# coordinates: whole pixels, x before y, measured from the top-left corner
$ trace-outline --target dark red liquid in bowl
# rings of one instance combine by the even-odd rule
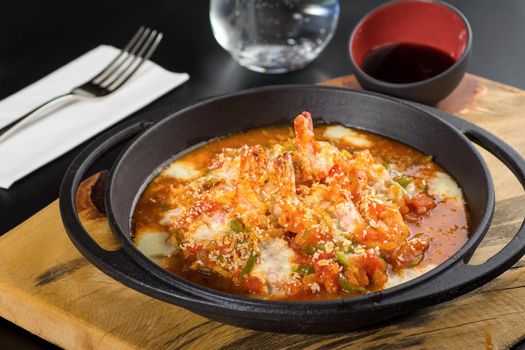
[[[420,81],[431,78],[443,72],[449,68],[455,63],[455,59],[448,53],[436,48],[430,46],[419,44],[402,43],[382,46],[371,51],[363,58],[362,68],[364,72],[376,79],[392,83],[410,83]]]
[[[468,40],[468,32],[466,24],[458,14],[444,4],[437,2],[417,0],[404,0],[384,5],[380,7],[365,18],[357,27],[350,41],[350,52],[355,63],[369,75],[380,74],[376,68],[370,68],[371,63],[366,61],[375,61],[381,56],[386,60],[384,70],[391,70],[391,63],[395,61],[405,66],[408,52],[418,57],[409,58],[414,64],[421,60],[432,61],[433,72],[437,70],[443,71],[443,65],[449,67],[461,58],[466,48]],[[407,73],[411,76],[400,78],[401,72],[393,72],[385,75],[391,80],[407,80],[403,82],[424,80],[417,76],[422,73],[415,70]],[[381,80],[390,81],[385,78],[377,78]]]

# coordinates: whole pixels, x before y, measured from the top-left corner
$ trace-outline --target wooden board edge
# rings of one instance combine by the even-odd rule
[[[67,313],[51,304],[42,302],[39,298],[34,297],[26,293],[21,293],[3,282],[0,286],[0,316],[11,322],[52,343],[66,349],[109,349],[114,348],[117,343],[120,349],[136,349],[136,346],[114,335],[111,330],[107,331],[100,328],[79,318],[75,317],[71,313]],[[46,318],[48,322],[43,322],[42,318]],[[38,318],[33,316],[38,314]]]

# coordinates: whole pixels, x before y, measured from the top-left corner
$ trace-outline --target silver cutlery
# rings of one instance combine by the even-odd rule
[[[28,113],[18,118],[6,126],[0,129],[0,143],[31,122],[34,117],[43,111],[60,104],[67,100],[98,98],[106,96],[117,90],[125,84],[151,56],[154,52],[161,40],[163,35],[161,32],[142,26],[114,59],[97,75],[85,83],[74,88],[68,93],[58,96],[40,105]]]

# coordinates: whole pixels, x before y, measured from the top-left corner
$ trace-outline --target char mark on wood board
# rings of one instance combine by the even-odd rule
[[[492,225],[502,225],[510,222],[515,221],[522,219],[525,214],[525,195],[521,195],[515,197],[509,198],[502,200],[496,202],[496,206],[493,220]]]
[[[41,287],[50,283],[57,281],[65,276],[66,276],[87,265],[88,265],[88,261],[83,258],[77,258],[65,263],[53,266],[45,272],[36,277],[36,282],[35,287]]]
[[[196,335],[189,339],[178,345],[174,350],[183,350],[187,348],[189,346],[195,341],[201,339],[201,337],[208,333],[209,333],[220,327],[224,326],[224,324],[222,323],[217,322],[213,322],[203,329],[201,334]]]
[[[371,337],[371,341],[377,341],[386,339],[391,338],[395,336],[398,336],[403,333],[402,332],[400,329],[399,331],[395,331],[385,332],[376,336],[372,338]]]
[[[214,322],[214,321],[209,320],[204,322],[203,322],[187,330],[183,333],[181,333],[174,337],[167,340],[163,345],[163,347],[169,347],[176,343],[183,338],[187,336],[191,333],[195,331],[202,330],[202,328]]]
[[[514,197],[505,199],[496,202],[496,205],[493,219],[488,232],[481,242],[480,246],[493,246],[506,243],[516,234],[525,214],[525,195],[521,195]]]
[[[105,198],[105,191],[108,179],[108,171],[102,171],[99,175],[98,179],[92,187],[91,190],[90,198],[92,202],[97,209],[101,214],[106,215],[104,196]]]
[[[365,348],[368,350],[396,350],[413,348],[417,349],[421,349],[426,340],[422,335],[417,337],[413,337],[397,340],[392,341],[394,342],[380,344]]]
[[[297,350],[306,348],[325,349],[333,349],[338,348],[344,345],[349,345],[355,341],[369,336],[378,332],[375,330],[353,332],[349,334],[347,333],[316,335],[294,334],[284,334],[260,332],[252,332],[245,336],[225,345],[220,348],[221,350],[246,349],[281,349],[285,348],[289,350]]]

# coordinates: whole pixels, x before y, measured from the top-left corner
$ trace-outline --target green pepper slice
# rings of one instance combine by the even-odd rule
[[[316,251],[315,245],[311,244],[306,247],[302,249],[303,252],[308,255],[313,255]]]
[[[347,257],[342,252],[336,251],[335,254],[337,260],[339,264],[345,267],[350,267],[351,264],[350,263]]]
[[[409,267],[414,267],[418,265],[423,259],[423,255],[419,255],[417,256],[410,262]]]
[[[347,292],[352,293],[364,294],[367,293],[367,289],[364,288],[351,285],[345,277],[341,274],[339,274],[339,282],[342,289]]]
[[[297,267],[296,272],[303,276],[311,274],[315,272],[315,271],[314,267],[307,265],[301,265]]]
[[[284,147],[281,151],[281,154],[292,152],[293,152],[297,150],[296,147],[292,146],[288,146]]]
[[[406,188],[412,181],[413,180],[409,177],[401,176],[395,179],[396,182],[404,188]]]
[[[232,220],[230,224],[230,228],[232,232],[238,233],[243,232],[245,228],[242,222],[241,222],[237,220]]]
[[[252,270],[255,264],[256,260],[256,256],[252,251],[249,256],[241,270],[241,275],[244,276],[250,273]]]

